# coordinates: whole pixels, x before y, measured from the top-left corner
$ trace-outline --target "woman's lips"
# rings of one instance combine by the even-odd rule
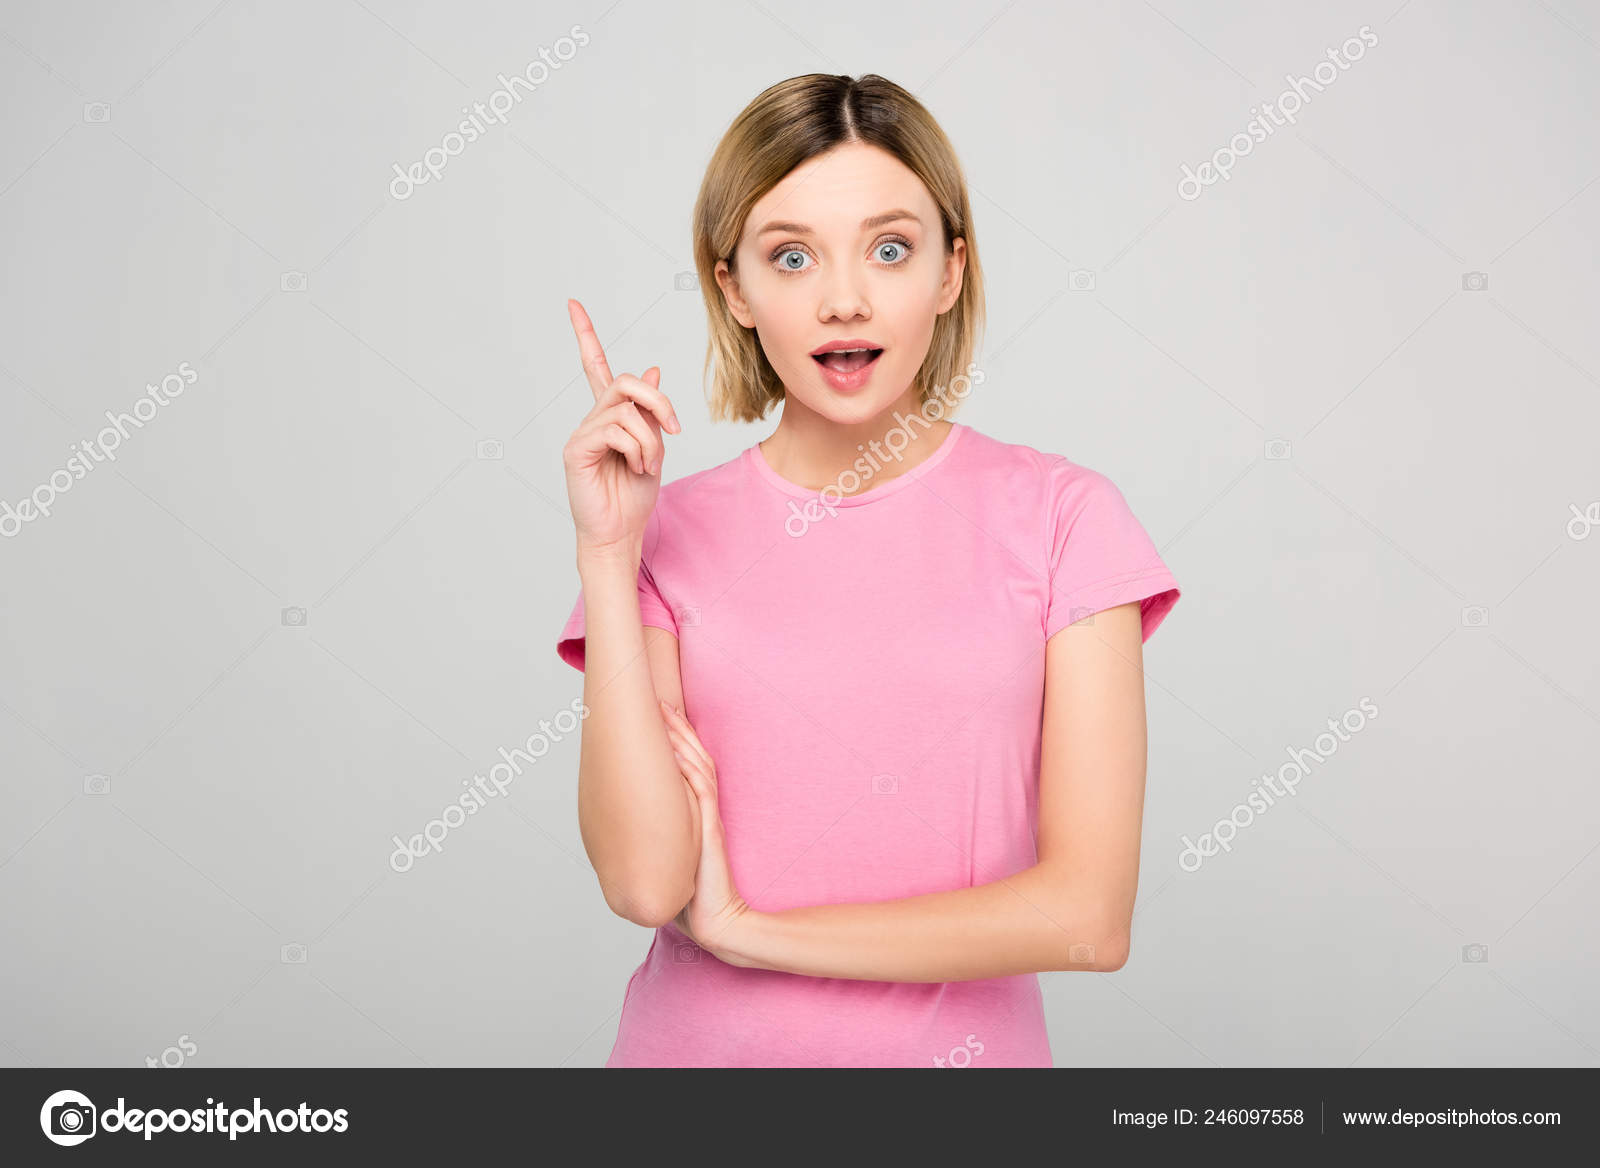
[[[876,361],[883,351],[879,349],[849,353],[835,352],[812,356],[819,366],[825,381],[837,391],[846,392],[858,389],[869,380]]]

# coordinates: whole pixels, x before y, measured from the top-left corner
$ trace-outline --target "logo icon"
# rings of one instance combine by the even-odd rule
[[[53,1143],[64,1146],[76,1146],[96,1134],[96,1108],[87,1097],[77,1091],[63,1090],[49,1096],[41,1109],[40,1120],[44,1133]]]

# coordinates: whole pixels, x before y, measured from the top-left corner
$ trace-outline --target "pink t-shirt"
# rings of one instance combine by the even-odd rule
[[[1175,580],[1112,480],[1061,456],[1001,442],[957,422],[932,454],[909,471],[843,499],[818,495],[777,475],[755,444],[730,461],[663,485],[646,530],[638,586],[642,620],[678,636],[685,714],[716,764],[730,863],[740,894],[756,910],[888,900],[988,883],[1035,865],[1046,639],[1066,625],[1114,605],[1140,600],[1146,640],[1180,597]],[[606,1066],[829,1067],[1052,1066],[1037,974],[944,983],[904,983],[810,976],[723,964],[669,925],[660,928],[626,988],[618,1035]],[[563,661],[584,668],[582,592],[556,646]]]

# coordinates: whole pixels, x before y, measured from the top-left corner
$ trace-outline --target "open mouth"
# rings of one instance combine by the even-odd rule
[[[818,363],[841,373],[852,373],[868,366],[881,355],[883,349],[860,349],[858,350],[838,350],[812,356]]]

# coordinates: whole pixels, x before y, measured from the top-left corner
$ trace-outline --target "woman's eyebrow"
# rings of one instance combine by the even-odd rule
[[[921,220],[908,210],[896,209],[872,216],[862,221],[860,229],[864,231],[892,222],[904,219],[908,219],[921,225]],[[773,221],[768,223],[758,230],[757,235],[777,231],[797,235],[807,235],[814,234],[813,229],[806,225],[798,223]]]

